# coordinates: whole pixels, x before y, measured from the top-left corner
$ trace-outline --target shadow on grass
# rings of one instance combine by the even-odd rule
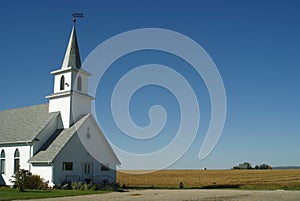
[[[23,193],[39,193],[43,194],[46,193],[51,193],[55,190],[52,189],[46,190],[37,190],[25,189]],[[22,193],[22,192],[17,191],[18,193]]]

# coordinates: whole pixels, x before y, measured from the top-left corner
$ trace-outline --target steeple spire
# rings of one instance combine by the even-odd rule
[[[59,70],[55,70],[50,73],[54,75],[54,92],[45,97],[49,99],[49,112],[60,112],[62,123],[61,127],[65,128],[69,128],[84,115],[91,112],[91,101],[95,99],[88,95],[88,78],[91,74],[88,72],[81,69],[81,63],[75,28],[75,21],[74,23],[62,66]],[[77,15],[73,14],[77,17]]]
[[[74,23],[69,41],[65,55],[62,66],[62,70],[63,69],[70,67],[76,68],[79,69],[81,68],[81,63],[79,50],[77,41],[75,25]]]

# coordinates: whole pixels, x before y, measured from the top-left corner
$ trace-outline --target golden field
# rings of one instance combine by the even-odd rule
[[[163,170],[141,175],[141,172],[132,170],[123,172],[124,171],[117,171],[117,181],[121,186],[125,185],[128,187],[157,188],[179,188],[179,183],[183,182],[185,188],[202,188],[216,186],[226,186],[228,187],[236,185],[240,188],[247,189],[300,189],[300,169],[294,170]]]

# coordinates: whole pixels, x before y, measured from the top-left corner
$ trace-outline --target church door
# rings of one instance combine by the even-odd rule
[[[87,162],[89,163],[83,163],[82,166],[82,172],[83,178],[86,183],[88,183],[92,182],[93,178],[93,163]]]

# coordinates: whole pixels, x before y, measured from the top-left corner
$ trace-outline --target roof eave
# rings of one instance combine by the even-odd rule
[[[32,161],[28,160],[27,162],[33,164],[46,164],[50,165],[51,164],[52,166],[53,161]]]
[[[0,145],[9,145],[12,144],[10,145],[23,144],[27,144],[27,145],[35,143],[34,142],[34,140],[30,140],[32,141],[19,141],[5,142],[0,142]]]

